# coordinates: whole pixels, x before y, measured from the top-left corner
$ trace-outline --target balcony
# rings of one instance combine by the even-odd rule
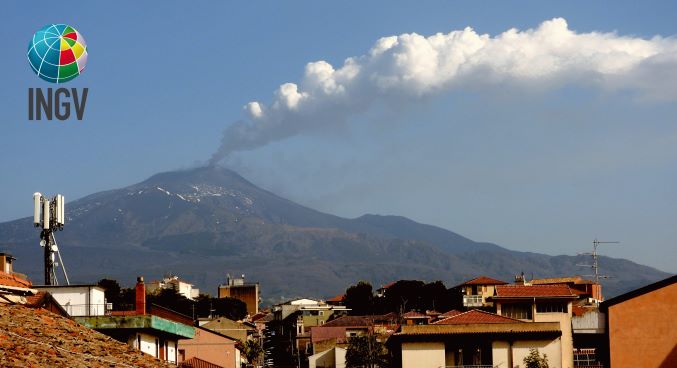
[[[481,295],[463,295],[463,306],[466,307],[482,307],[483,305],[483,299]]]

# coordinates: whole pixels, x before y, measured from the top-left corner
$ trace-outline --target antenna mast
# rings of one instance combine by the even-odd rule
[[[578,266],[586,267],[590,267],[593,269],[594,275],[584,275],[587,276],[595,276],[595,281],[598,285],[600,278],[606,279],[611,277],[610,276],[604,275],[599,275],[599,265],[598,260],[599,254],[597,253],[597,249],[600,244],[619,244],[619,241],[599,241],[596,237],[593,241],[593,251],[590,253],[581,253],[578,255],[588,255],[592,256],[593,261],[592,265],[586,264],[578,264]]]
[[[54,234],[57,230],[62,231],[65,223],[65,196],[58,194],[51,199],[43,196],[41,193],[37,192],[33,194],[34,206],[34,226],[42,229],[40,235],[40,246],[44,248],[44,266],[45,285],[58,285],[58,281],[56,273],[56,267],[61,266],[67,285],[70,285],[67,273],[58,248]],[[57,255],[59,262],[56,262]]]

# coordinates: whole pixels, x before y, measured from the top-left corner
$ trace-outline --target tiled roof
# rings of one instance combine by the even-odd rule
[[[508,298],[577,298],[566,284],[555,284],[553,285],[500,285],[496,286],[496,294],[492,297],[495,299]]]
[[[545,333],[561,334],[561,331],[559,322],[523,322],[506,323],[462,324],[455,324],[449,325],[441,324],[402,326],[401,331],[393,335],[398,338],[415,335],[444,335],[467,334],[474,334],[487,333],[491,334],[498,333],[530,333],[534,332]]]
[[[2,367],[71,367],[75,368],[96,367],[171,367],[172,365],[162,362],[127,345],[95,331],[80,325],[74,321],[39,308],[30,308],[20,305],[0,304],[0,360]]]
[[[331,321],[325,323],[322,327],[368,327],[373,325],[374,318],[371,316],[343,316],[338,318]]]
[[[507,282],[485,276],[479,276],[479,277],[469,280],[457,286],[476,285],[503,285],[508,284]]]
[[[179,364],[179,368],[223,368],[222,366],[214,364],[198,358],[197,357],[193,357],[193,358],[187,360]]]
[[[529,282],[533,285],[552,284],[566,283],[581,284],[594,284],[595,282],[591,280],[586,280],[579,276],[575,276],[571,277],[547,278],[538,279],[534,279]]]
[[[345,294],[342,294],[335,296],[326,300],[326,302],[341,302],[344,300],[345,296]]]
[[[397,281],[395,281],[390,283],[389,283],[381,287],[379,290],[382,289],[387,289],[391,287],[397,283]]]
[[[415,311],[410,311],[406,313],[401,316],[405,319],[425,319],[430,318],[426,315]]]
[[[496,314],[474,309],[463,313],[434,322],[434,324],[446,325],[457,324],[480,324],[503,323],[525,323],[525,322]]]
[[[29,288],[33,285],[31,282],[25,279],[18,277],[15,275],[0,271],[0,285],[23,288]]]

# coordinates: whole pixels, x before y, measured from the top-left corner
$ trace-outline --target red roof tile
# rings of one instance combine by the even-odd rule
[[[326,323],[321,327],[366,327],[373,326],[373,317],[369,316],[343,316],[333,320]]]
[[[433,323],[434,324],[446,325],[457,324],[475,324],[498,323],[518,323],[522,321],[488,312],[474,309],[451,317],[449,317]]]
[[[492,278],[485,276],[479,276],[479,277],[469,280],[457,286],[474,285],[503,285],[508,284],[507,282]]]
[[[410,311],[406,313],[401,316],[405,319],[425,319],[430,318],[426,315],[415,311]]]
[[[344,300],[345,296],[345,294],[341,294],[326,300],[328,302],[342,302]]]
[[[552,285],[500,285],[496,286],[496,295],[492,298],[496,299],[507,298],[576,298],[575,294],[573,294],[568,286],[564,284],[556,284]]]
[[[31,282],[25,279],[19,277],[15,275],[0,271],[0,285],[8,286],[12,287],[29,288],[33,285]]]
[[[198,358],[197,357],[193,357],[179,364],[179,368],[223,368],[222,366],[214,364]]]

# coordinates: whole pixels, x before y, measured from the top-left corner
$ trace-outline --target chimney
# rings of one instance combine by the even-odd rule
[[[7,272],[5,273],[12,274],[13,270],[12,263],[15,258],[10,255],[11,254],[5,253],[0,253],[0,271]]]
[[[143,276],[139,276],[137,279],[137,283],[135,288],[136,292],[135,305],[135,310],[137,315],[146,315],[146,294],[144,280]]]

